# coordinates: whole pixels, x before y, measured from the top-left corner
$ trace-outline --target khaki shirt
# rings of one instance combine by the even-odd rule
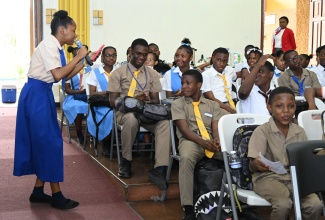
[[[200,134],[199,129],[197,124],[193,106],[192,104],[193,100],[189,97],[182,97],[172,102],[171,108],[172,116],[173,121],[183,119],[187,121],[189,126],[189,129],[196,134]],[[212,131],[211,126],[213,121],[219,120],[222,116],[229,113],[220,108],[219,104],[213,101],[201,97],[200,100],[199,108],[203,122],[211,138],[212,136]],[[183,138],[181,134],[177,128],[177,135],[181,143]]]
[[[248,157],[253,158],[259,157],[259,152],[267,159],[274,162],[280,161],[289,172],[287,153],[285,148],[288,144],[302,141],[306,141],[307,139],[304,129],[297,125],[292,123],[289,124],[289,128],[288,133],[286,138],[283,134],[278,128],[275,123],[272,117],[271,117],[268,122],[261,125],[255,129],[253,133],[249,142],[248,153]],[[279,176],[280,175],[268,170],[267,172],[257,172],[253,174],[253,184],[260,178],[271,175]],[[290,173],[282,175],[284,180],[290,180]]]
[[[293,72],[289,69],[287,69],[284,73],[283,72],[279,78],[278,77],[278,82],[279,86],[285,86],[291,88],[295,95],[298,96],[299,96],[299,87],[297,83],[292,79],[292,76],[294,76]],[[316,74],[313,72],[303,68],[303,70],[301,78],[299,81],[300,83],[303,79],[305,81],[303,82],[304,88],[309,87],[321,87],[321,86],[318,79]]]
[[[133,77],[133,72],[137,70],[132,64],[128,63],[127,65],[124,65],[118,68],[111,73],[109,85],[107,90],[110,92],[115,92],[120,93],[120,97],[127,96]],[[162,88],[160,81],[160,75],[154,70],[145,66],[140,67],[140,73],[138,74],[136,88],[134,95],[140,93],[144,90],[148,90],[151,92],[161,92]]]

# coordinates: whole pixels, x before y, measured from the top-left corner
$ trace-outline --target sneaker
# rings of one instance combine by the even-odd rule
[[[129,161],[123,158],[121,164],[119,166],[118,176],[122,178],[130,178],[131,176],[131,161]]]
[[[165,170],[152,169],[147,172],[150,180],[157,185],[160,190],[166,190],[168,188],[168,184],[166,180],[166,170],[164,169]]]

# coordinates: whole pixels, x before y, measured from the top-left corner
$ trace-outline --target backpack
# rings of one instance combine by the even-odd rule
[[[230,169],[231,174],[233,182],[239,187],[243,189],[251,190],[253,189],[252,178],[252,174],[249,167],[250,160],[247,158],[248,148],[248,144],[251,136],[256,127],[260,126],[258,125],[244,125],[237,128],[234,134],[233,141],[233,149],[237,154],[241,161],[242,167],[238,169]]]

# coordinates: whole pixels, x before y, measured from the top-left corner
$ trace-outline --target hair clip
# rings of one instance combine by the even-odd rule
[[[261,50],[257,48],[253,48],[249,49],[246,53],[248,56],[251,52],[256,51],[262,54],[262,50]]]
[[[185,46],[189,46],[190,48],[191,44],[187,43],[183,43],[182,41],[181,45]]]

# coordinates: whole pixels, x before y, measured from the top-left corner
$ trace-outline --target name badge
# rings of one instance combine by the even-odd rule
[[[212,114],[208,113],[205,113],[205,116],[210,117],[212,117]]]

